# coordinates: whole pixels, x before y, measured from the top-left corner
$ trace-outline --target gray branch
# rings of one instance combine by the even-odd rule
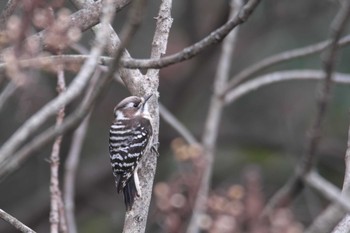
[[[34,231],[27,226],[25,225],[17,219],[11,215],[5,212],[4,210],[0,209],[0,218],[7,222],[13,226],[18,230],[24,233],[35,233],[35,231]]]
[[[349,1],[346,1],[346,6],[340,7],[331,25],[331,41],[325,52],[323,63],[324,78],[323,79],[322,84],[319,89],[320,96],[319,94],[317,101],[317,111],[312,125],[310,130],[306,149],[293,174],[287,183],[271,198],[264,211],[264,216],[270,213],[277,206],[287,206],[304,188],[303,178],[312,170],[315,165],[316,155],[316,151],[320,142],[323,123],[327,109],[333,83],[332,76],[334,69],[338,46],[339,39],[345,28],[346,23],[350,15],[350,6]]]
[[[62,194],[59,185],[59,171],[60,157],[59,157],[62,139],[62,134],[55,139],[53,146],[50,158],[50,194],[51,200],[50,219],[49,217],[50,225],[50,233],[58,233],[60,224],[64,230],[62,230],[63,233],[67,232],[65,222],[65,214],[60,214],[62,208],[63,210],[62,201]],[[57,90],[59,95],[65,91],[66,87],[64,75],[64,71],[62,69],[58,71],[57,80]],[[56,127],[59,127],[62,123],[64,119],[65,113],[65,106],[62,106],[58,111],[56,119]]]
[[[210,183],[214,161],[214,157],[216,148],[216,144],[222,112],[224,108],[224,103],[220,97],[219,94],[225,86],[229,77],[230,67],[236,39],[238,32],[238,26],[233,30],[232,30],[224,40],[222,45],[221,54],[216,72],[214,84],[214,92],[211,98],[208,113],[202,138],[202,144],[205,161],[205,166],[195,201],[191,218],[187,231],[189,233],[196,233],[200,231],[199,227],[200,218],[205,212],[210,187]],[[229,21],[238,17],[243,4],[241,0],[231,0],[231,9]]]
[[[137,198],[134,203],[131,210],[126,213],[123,233],[136,233],[145,232],[149,207],[153,189],[153,184],[157,162],[157,154],[151,150],[141,159],[141,169],[139,169],[139,176],[143,195],[141,198]],[[151,57],[156,59],[165,53],[170,29],[172,23],[171,12],[172,0],[162,0],[157,18],[156,28],[152,44],[152,48]],[[151,93],[158,93],[159,79],[159,70],[148,70],[145,78],[137,81],[136,86],[132,87],[127,82],[126,84],[129,90],[134,94],[139,95],[143,95]],[[154,142],[158,143],[159,125],[159,111],[158,98],[152,98],[150,104],[150,111],[152,119],[151,123],[153,127]]]
[[[346,210],[342,206],[334,202],[324,210],[312,223],[305,232],[308,233],[326,233],[330,232],[337,233],[344,233],[349,232],[349,224],[347,224],[349,216],[350,215],[346,215]],[[350,126],[348,132],[348,139],[347,148],[345,156],[345,167],[346,165],[343,187],[342,192],[342,196],[349,195],[350,187]]]
[[[241,10],[239,14],[235,17],[230,20],[224,25],[212,32],[209,35],[198,42],[188,47],[177,53],[167,56],[163,57],[160,59],[155,58],[151,59],[144,59],[122,60],[120,64],[127,68],[160,68],[183,61],[187,60],[193,57],[202,52],[210,46],[218,43],[222,41],[232,29],[246,21],[254,10],[260,1],[261,0],[250,0]]]
[[[221,95],[224,95],[243,81],[255,75],[259,72],[263,71],[270,67],[284,62],[289,61],[303,57],[309,56],[321,52],[331,44],[331,40],[326,40],[328,41],[324,41],[304,47],[287,51],[277,54],[273,55],[262,60],[244,69],[237,74],[233,76]],[[339,40],[338,45],[340,47],[346,46],[350,44],[350,35],[347,35]]]
[[[71,233],[77,233],[77,226],[75,218],[75,204],[74,200],[75,194],[75,182],[80,156],[81,151],[83,143],[86,133],[90,117],[90,113],[88,115],[76,130],[75,130],[68,155],[65,163],[64,184],[64,201],[66,213],[67,224],[68,232]]]
[[[193,145],[195,144],[199,144],[199,142],[197,140],[187,128],[165,107],[160,103],[159,104],[159,112],[162,119],[166,122],[180,134],[187,142],[188,143]]]
[[[350,212],[350,204],[349,195],[345,196],[341,195],[341,191],[334,185],[326,180],[317,173],[313,171],[310,171],[304,178],[307,183],[308,184],[313,188],[317,190],[324,196],[331,201],[341,206],[341,208],[342,208],[348,212]]]
[[[315,80],[320,80],[324,79],[324,73],[319,70],[288,70],[286,71],[282,71],[270,73],[260,76],[259,76],[254,79],[241,84],[234,89],[227,93],[224,100],[226,104],[230,104],[234,102],[238,99],[247,94],[251,92],[259,89],[265,86],[280,82],[290,81]],[[350,75],[341,73],[333,73],[333,81],[340,84],[350,84]]]
[[[23,142],[29,138],[29,136],[51,116],[55,114],[60,108],[61,106],[66,105],[80,95],[89,82],[90,78],[98,63],[98,59],[102,52],[106,44],[106,39],[108,36],[108,30],[102,30],[97,34],[95,46],[91,49],[91,55],[87,61],[86,61],[78,74],[66,91],[51,101],[43,107],[23,124],[3,145],[0,149],[0,177],[17,168],[30,153],[35,149],[41,146],[62,132],[55,130],[54,134],[51,130],[50,137],[43,133],[37,137],[36,141],[31,142],[17,153],[15,152]],[[113,7],[103,7],[102,23],[105,29],[109,24],[114,15]],[[63,123],[61,128],[67,127],[67,123]]]

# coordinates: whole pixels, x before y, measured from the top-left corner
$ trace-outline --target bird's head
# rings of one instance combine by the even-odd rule
[[[153,94],[144,97],[130,96],[124,99],[114,108],[114,112],[115,120],[130,119],[131,119],[138,116],[149,116],[148,101],[152,96]]]

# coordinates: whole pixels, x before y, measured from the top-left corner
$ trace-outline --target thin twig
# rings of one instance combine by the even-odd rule
[[[323,120],[325,116],[327,110],[328,104],[331,94],[331,89],[333,85],[332,78],[332,74],[334,70],[336,63],[336,58],[338,50],[338,46],[337,45],[342,33],[345,29],[345,26],[350,16],[350,1],[346,1],[346,5],[340,8],[340,9],[332,23],[331,28],[331,37],[332,39],[328,49],[325,51],[324,58],[322,63],[325,74],[323,81],[322,86],[320,86],[320,95],[318,99],[318,106],[316,115],[314,123],[310,130],[310,134],[311,134],[305,154],[302,159],[303,159],[300,169],[301,175],[311,170],[312,166],[314,165],[316,152],[320,139]]]
[[[76,130],[75,130],[69,151],[67,157],[65,164],[64,183],[64,204],[66,215],[67,224],[67,228],[69,233],[77,233],[77,227],[75,215],[75,184],[77,171],[80,158],[81,151],[88,126],[90,121],[91,111]],[[96,80],[99,78],[101,71],[97,69],[92,80]]]
[[[196,144],[200,144],[199,143],[195,137],[192,134],[176,117],[167,109],[160,103],[159,104],[159,112],[162,119],[166,122],[174,129],[186,140],[188,144],[192,145]]]
[[[123,67],[119,67],[119,71],[120,77],[116,74],[114,76],[114,81],[120,82],[120,78],[124,81],[123,82],[128,89],[132,93],[137,93],[137,89],[134,88],[138,86],[137,83],[143,78],[144,78],[143,74],[137,69],[127,69]],[[109,35],[107,45],[107,51],[110,57],[100,56],[101,64],[108,65],[112,61],[113,57],[121,43],[119,36],[116,33],[111,25],[108,27]],[[83,0],[71,0],[76,6],[82,8],[85,3],[93,4],[93,0],[81,1]],[[122,54],[121,59],[132,59],[128,51],[125,49]],[[68,59],[74,62],[75,66],[79,66],[80,60],[87,56],[82,56],[78,55],[77,60],[73,59]],[[93,32],[97,32],[102,25],[98,24],[92,27]],[[70,64],[65,62],[65,66]],[[127,4],[126,0],[124,3]],[[0,66],[1,69],[1,63]]]
[[[311,171],[304,177],[305,181],[313,188],[314,188],[320,192],[320,194],[321,194],[331,201],[337,204],[342,208],[348,212],[350,212],[350,199],[349,201],[350,196],[348,195],[346,196],[342,195],[340,190],[334,185],[326,180],[317,173],[313,171]]]
[[[97,66],[98,57],[101,55],[106,43],[106,39],[108,36],[108,30],[102,30],[97,34],[95,46],[91,49],[91,55],[87,61],[86,61],[78,74],[66,91],[47,104],[39,111],[26,121],[3,145],[0,150],[0,177],[2,177],[19,166],[26,158],[30,153],[63,132],[76,124],[83,118],[83,113],[80,119],[74,113],[72,117],[68,117],[62,125],[58,128],[51,128],[42,133],[34,140],[25,146],[16,153],[14,153],[17,148],[47,119],[55,113],[62,105],[66,105],[80,94],[88,83],[92,74]],[[102,29],[107,28],[114,15],[114,10],[113,3],[103,5],[103,14],[101,22],[104,26]],[[86,112],[90,109],[90,105]]]
[[[59,185],[59,170],[60,158],[59,156],[62,139],[62,134],[56,138],[54,142],[50,159],[51,176],[50,181],[51,206],[50,217],[50,233],[58,233],[60,224],[64,221],[65,215],[60,215],[60,209],[62,209],[62,196]],[[64,92],[66,88],[64,74],[63,70],[58,70],[57,86],[57,90],[59,95]],[[59,110],[57,114],[56,123],[56,127],[59,127],[62,123],[64,119],[65,113],[65,106],[62,106]],[[64,228],[62,232],[66,232],[66,227],[61,227]]]
[[[18,230],[24,233],[35,233],[35,231],[34,231],[14,217],[6,212],[4,210],[0,209],[0,218],[7,222],[13,226]]]
[[[221,94],[223,96],[227,94],[231,89],[244,80],[274,65],[280,64],[280,63],[311,55],[322,52],[330,44],[330,40],[328,40],[304,47],[283,52],[264,59],[255,64],[246,68],[232,78]],[[77,70],[90,55],[62,54],[64,55],[53,55],[22,60],[19,60],[18,63],[23,69],[28,67],[49,70],[47,71],[54,70],[57,64],[63,65],[66,69]],[[119,45],[120,41],[118,37],[111,27],[110,32],[112,38],[108,44],[108,52],[111,56]],[[338,48],[350,45],[350,34],[341,38],[338,43]],[[126,61],[132,63],[135,59],[131,58],[129,53],[126,50],[121,61],[121,65]],[[100,56],[100,65],[108,65],[113,58],[105,56]],[[132,69],[141,68],[163,68],[172,64],[165,64],[161,67],[145,66],[141,65]],[[3,72],[6,67],[7,63],[0,63],[0,71]],[[96,25],[93,29],[97,30],[100,26]],[[124,69],[131,73],[134,70]],[[140,77],[138,74],[136,77]]]
[[[65,163],[64,186],[64,201],[66,213],[67,227],[69,233],[77,233],[77,226],[75,218],[75,203],[74,199],[75,195],[75,183],[77,171],[78,166],[82,147],[86,134],[87,128],[89,124],[90,116],[92,114],[88,114],[88,115],[76,130],[75,130],[68,155]]]
[[[136,90],[132,89],[137,85],[138,80],[143,79],[143,75],[139,70],[135,69],[134,70],[123,68],[125,67],[120,67],[119,70],[120,76],[122,79],[124,83],[132,93],[136,93]],[[106,64],[108,65],[112,59],[113,56],[116,52],[121,42],[119,37],[116,33],[111,25],[108,27],[109,33],[108,31],[109,35],[107,43],[107,51],[110,57],[102,57],[101,64]],[[75,5],[79,7],[83,7],[85,3],[93,4],[94,0],[81,1],[83,0],[71,0]],[[128,51],[124,50],[122,54],[122,60],[123,58],[127,59],[131,59],[131,57]],[[92,27],[92,29],[96,34],[96,30],[97,32],[101,26],[100,24],[95,25],[97,26]],[[132,1],[131,0],[125,1],[127,0],[123,0],[125,5]]]
[[[323,211],[312,223],[307,229],[304,233],[326,233],[330,232],[337,233],[346,233],[350,231],[348,222],[349,220],[349,213],[347,216],[345,211],[342,207],[335,203],[333,203]],[[350,187],[350,126],[348,132],[348,137],[347,148],[345,156],[345,173],[342,191],[342,196],[349,195]]]
[[[321,42],[304,47],[287,51],[265,58],[257,63],[254,64],[241,71],[237,74],[233,76],[228,84],[225,88],[222,94],[224,96],[231,90],[243,81],[272,66],[279,64],[283,62],[289,61],[322,52],[326,48],[331,44],[331,40],[327,40]],[[350,35],[347,35],[339,40],[338,45],[340,47],[346,46],[350,44]]]
[[[131,93],[135,93],[138,91],[133,87],[137,87],[138,80],[144,78],[143,74],[138,69],[130,70],[132,69],[127,69],[121,66],[119,68],[119,73],[125,85],[129,90]],[[108,31],[109,29],[109,37],[107,43],[107,51],[109,55],[109,56],[113,57],[119,47],[121,42],[119,37],[115,31],[114,30],[112,26],[109,26]],[[122,54],[121,61],[123,58],[127,59],[131,59],[129,52],[125,49]],[[111,58],[107,58],[107,60],[103,61],[102,60],[102,64],[109,64],[112,59]],[[100,25],[98,24],[91,29],[95,32],[99,29]],[[81,0],[71,0],[73,1],[77,3],[77,2],[81,2]],[[89,0],[87,1],[91,4],[94,0]],[[103,59],[107,57],[102,58]]]
[[[241,10],[239,14],[235,17],[230,20],[225,24],[219,28],[212,32],[209,35],[198,42],[188,47],[177,53],[164,57],[160,59],[144,59],[122,60],[121,65],[127,68],[160,68],[183,61],[187,60],[202,52],[210,46],[217,43],[221,42],[227,35],[231,30],[240,24],[244,23],[249,17],[256,7],[261,0],[250,0]]]
[[[302,179],[313,167],[315,165],[316,153],[320,140],[322,127],[326,112],[333,84],[332,75],[334,68],[338,48],[337,44],[344,29],[350,15],[350,1],[345,1],[345,6],[341,6],[331,25],[331,42],[326,51],[323,61],[324,78],[321,87],[320,85],[319,97],[317,101],[317,112],[313,123],[310,129],[306,150],[295,170],[294,175],[289,180],[270,200],[263,213],[263,217],[271,213],[272,209],[280,205],[288,205],[303,189],[304,185]]]
[[[202,146],[206,162],[196,198],[195,201],[192,214],[187,231],[189,233],[196,233],[200,231],[199,226],[200,226],[199,222],[201,217],[206,210],[206,204],[209,191],[210,183],[212,172],[217,139],[222,112],[224,107],[224,103],[220,97],[219,94],[225,86],[229,76],[231,61],[236,39],[238,32],[238,26],[233,30],[232,30],[224,40],[221,51],[221,55],[217,69],[214,84],[214,92],[211,99],[202,139]],[[243,4],[241,0],[231,0],[231,8],[230,17],[228,21],[229,22],[233,19],[238,18]]]
[[[280,64],[280,63],[315,54],[323,51],[329,45],[330,41],[328,40],[304,47],[280,53],[264,59],[253,65],[243,70],[232,78],[221,94],[223,96],[227,94],[231,89],[244,80],[274,65]],[[63,65],[66,69],[77,70],[90,55],[62,54],[64,55],[52,55],[43,57],[39,57],[23,60],[19,60],[18,63],[22,68],[27,68],[27,67],[50,70],[54,70],[56,65],[59,64]],[[120,43],[118,36],[112,32],[113,37],[108,54],[112,54]],[[341,38],[338,43],[338,48],[350,45],[350,34]],[[105,56],[100,56],[100,65],[108,65],[113,58]],[[121,62],[122,64],[125,59],[131,62],[136,59],[131,58],[129,53],[126,50]],[[0,63],[0,71],[3,72],[6,67],[7,63]],[[134,70],[124,69],[131,73]],[[159,68],[165,67],[172,64],[167,64]],[[137,68],[144,68],[141,66]],[[138,74],[137,77],[141,77]]]
[[[270,73],[257,77],[254,79],[241,84],[231,91],[226,95],[224,100],[225,104],[230,104],[234,102],[243,96],[261,88],[265,86],[280,82],[290,81],[305,80],[324,80],[324,73],[319,70],[288,70],[286,71],[282,71]],[[341,73],[334,73],[333,81],[340,84],[350,84],[350,75]]]
[[[347,148],[345,156],[345,173],[343,185],[342,190],[342,196],[349,196],[350,194],[350,128],[349,126],[348,133],[348,137]],[[349,211],[335,228],[333,232],[334,233],[345,233],[350,232],[350,216]]]
[[[110,25],[108,29],[109,31],[109,36],[106,48],[109,55],[112,57],[120,44],[120,40],[118,36],[111,25]],[[87,3],[88,4],[92,4],[96,1],[94,0],[70,0],[76,7],[80,8],[80,9],[85,7]],[[126,5],[130,4],[131,0],[118,0],[119,4],[123,5],[127,6]],[[94,33],[96,33],[99,29],[100,28],[100,24],[97,24],[91,28]]]

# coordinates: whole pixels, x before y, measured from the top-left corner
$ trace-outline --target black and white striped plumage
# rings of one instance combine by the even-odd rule
[[[115,107],[114,112],[115,119],[110,129],[109,148],[113,173],[116,179],[116,184],[118,193],[123,190],[125,206],[127,210],[130,210],[134,202],[135,196],[141,196],[141,193],[137,171],[139,162],[141,158],[152,146],[152,138],[153,132],[149,114],[147,101],[149,100],[152,95],[145,98],[135,96],[131,96],[124,99]]]

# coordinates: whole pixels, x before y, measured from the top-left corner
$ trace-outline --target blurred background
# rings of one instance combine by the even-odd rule
[[[241,216],[250,184],[257,188],[256,195],[261,205],[286,182],[305,147],[307,132],[315,115],[317,81],[289,81],[264,87],[243,97],[226,108],[221,122],[214,168],[211,194],[215,201],[224,196],[235,199],[237,216]],[[329,37],[330,24],[339,6],[338,1],[320,0],[270,0],[262,1],[248,21],[240,27],[231,67],[232,75],[268,56],[284,51],[323,41]],[[109,127],[113,119],[112,110],[121,99],[130,94],[121,84],[112,83],[92,113],[82,151],[77,180],[76,212],[79,232],[121,232],[125,210],[121,194],[117,195],[109,159],[108,147]],[[190,60],[162,69],[160,75],[160,102],[167,108],[201,141],[204,123],[206,118],[221,46],[217,44]],[[38,232],[49,232],[49,158],[52,145],[48,145],[33,156],[19,169],[0,182],[0,207],[13,215]],[[184,202],[175,198],[175,205],[169,209],[159,202],[164,190],[171,190],[181,176],[184,180],[195,168],[190,161],[177,157],[176,148],[184,144],[176,131],[161,119],[160,126],[160,153],[154,187],[159,191],[153,196],[149,217],[148,232],[180,232],[184,229],[171,230],[173,222],[167,218],[167,214],[181,215],[179,224],[186,225],[187,220],[182,218],[190,213],[173,209],[182,209]],[[173,1],[172,15],[174,20],[169,39],[167,54],[175,53],[201,39],[226,22],[229,12],[229,1],[193,0]],[[350,97],[349,87],[337,85],[334,89],[326,119],[321,144],[318,152],[320,173],[341,188],[344,174],[344,158],[347,140]],[[25,84],[20,87],[3,107],[0,113],[0,146],[29,117],[56,95],[56,76],[50,73],[33,70],[28,76]],[[144,21],[128,49],[133,58],[149,58],[158,8],[161,0],[148,2]],[[307,188],[295,202],[289,214],[298,227],[307,226],[328,203],[313,190]],[[321,69],[321,60],[318,54],[271,67],[267,72],[294,69]],[[344,47],[336,69],[340,72],[349,73],[350,49]],[[61,153],[61,164],[64,164],[71,141],[73,131],[64,135]],[[116,32],[121,31],[129,6],[116,15],[114,26]],[[88,31],[84,32],[80,44],[89,49],[94,35]],[[16,232],[11,226],[0,220],[0,232]],[[76,108],[79,99],[66,107],[67,114]],[[2,78],[0,90],[4,89],[8,81]],[[67,84],[71,81],[75,74],[67,73]],[[75,10],[68,0],[62,6]],[[242,226],[234,232],[246,232],[247,226]],[[7,1],[0,1],[1,10]],[[55,122],[53,117],[45,126]]]

